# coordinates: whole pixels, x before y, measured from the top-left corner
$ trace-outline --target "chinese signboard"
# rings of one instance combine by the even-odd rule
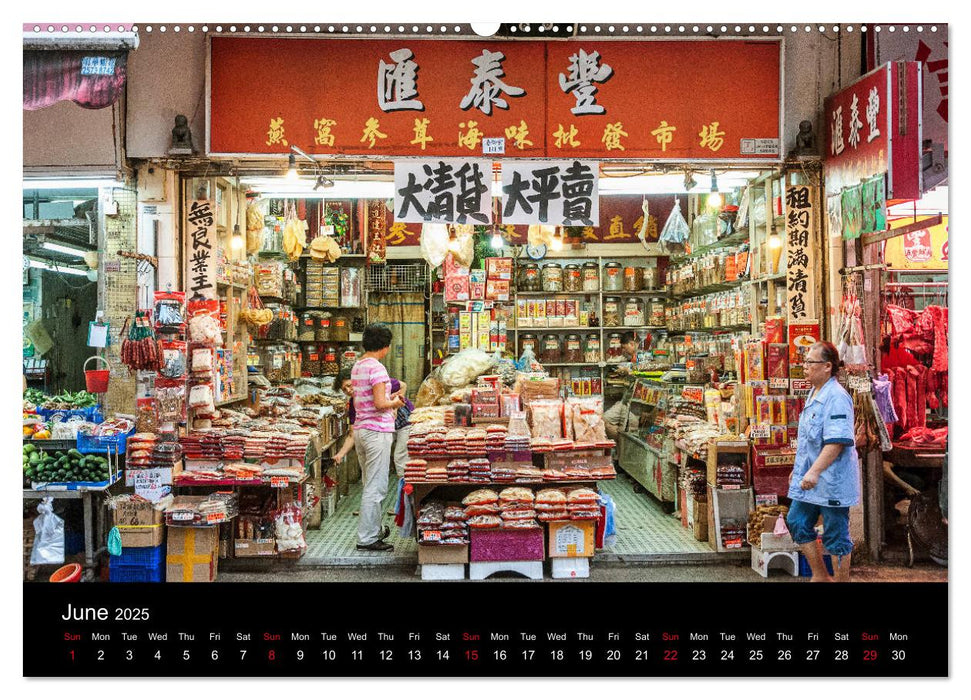
[[[467,160],[450,159],[446,160],[412,161],[395,163],[394,221],[406,223],[428,222],[487,225],[491,223],[492,193],[492,162],[488,160]]]
[[[943,215],[941,224],[886,240],[884,260],[889,269],[897,269],[948,270],[948,217]],[[890,222],[891,229],[910,224],[913,220],[909,217]]]
[[[851,86],[827,98],[824,105],[825,127],[824,172],[828,193],[834,193],[858,185],[874,176],[887,174],[887,198],[915,199],[920,197],[921,162],[920,157],[920,105],[921,93],[917,63],[889,63],[864,76]]]
[[[794,323],[803,323],[816,317],[815,301],[814,262],[815,238],[812,233],[815,225],[814,206],[814,188],[804,185],[786,187],[787,298],[788,320],[790,325]]]
[[[215,154],[285,154],[293,144],[313,154],[364,154],[372,156],[462,157],[492,155],[516,158],[635,158],[663,160],[752,158],[778,160],[780,131],[780,41],[473,41],[297,39],[216,36],[211,39],[208,152]],[[723,75],[745,76],[744,80],[712,81],[712,65]]]
[[[598,188],[599,162],[576,161],[504,162],[502,166],[502,223],[507,224],[547,224],[557,226],[593,226],[595,221],[599,222],[599,193]]]
[[[186,214],[185,257],[186,262],[185,285],[189,297],[198,294],[207,299],[217,298],[216,278],[217,233],[213,203],[207,200],[195,200],[190,203]]]

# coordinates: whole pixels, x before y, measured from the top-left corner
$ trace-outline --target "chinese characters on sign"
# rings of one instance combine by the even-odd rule
[[[504,162],[502,166],[502,223],[507,224],[545,224],[557,226],[595,226],[599,221],[599,191],[598,186],[599,162],[573,161],[525,162]]]
[[[187,271],[186,277],[189,296],[198,294],[207,299],[216,299],[215,277],[216,273],[215,257],[216,253],[216,228],[215,217],[212,203],[207,200],[196,200],[191,203],[187,213],[186,239],[187,251],[186,257]]]
[[[596,99],[597,88],[592,83],[605,83],[611,76],[614,70],[608,65],[600,62],[599,52],[595,51],[588,54],[582,49],[570,56],[570,64],[569,75],[559,74],[559,84],[564,93],[573,93],[577,105],[570,110],[574,115],[603,114],[607,111],[603,105],[597,104]]]
[[[471,60],[476,67],[471,83],[472,87],[466,96],[461,100],[460,109],[466,110],[472,107],[479,109],[486,115],[491,115],[493,105],[498,108],[505,109],[509,108],[507,100],[500,96],[500,92],[513,98],[525,95],[525,89],[508,85],[502,79],[505,75],[502,64],[506,56],[500,52],[494,52],[484,49],[481,55]]]
[[[414,56],[411,50],[407,48],[403,48],[390,53],[393,64],[388,64],[381,60],[379,64],[378,79],[378,102],[381,109],[386,112],[405,110],[424,111],[424,105],[418,97],[417,80],[418,64],[413,60]]]
[[[789,324],[802,322],[816,318],[814,268],[814,253],[815,237],[812,232],[815,224],[814,209],[814,188],[804,185],[786,187],[787,298],[788,318]]]
[[[492,197],[491,193],[492,171],[491,161],[480,160],[443,159],[402,163],[395,164],[394,221],[404,223],[428,222],[466,224],[488,224],[491,220]]]

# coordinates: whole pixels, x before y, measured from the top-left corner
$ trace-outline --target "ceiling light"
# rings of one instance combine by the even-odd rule
[[[26,179],[22,181],[23,189],[30,190],[69,189],[88,189],[104,187],[123,187],[122,183],[114,179],[106,178],[70,178],[66,179]]]
[[[767,244],[770,249],[777,249],[782,247],[782,240],[777,232],[774,232],[768,237]]]
[[[60,266],[46,263],[36,260],[31,259],[29,262],[29,266],[33,268],[56,272],[70,275],[83,276],[87,276],[87,271],[65,266]]]
[[[231,248],[234,250],[239,250],[243,248],[245,244],[240,228],[239,224],[235,224],[231,240]]]
[[[716,175],[714,169],[711,172],[711,193],[708,198],[707,202],[708,206],[715,208],[720,208],[723,202],[723,198],[719,190]]]
[[[84,257],[89,251],[79,248],[46,241],[42,243],[42,247],[49,250],[78,257]]]
[[[562,231],[558,226],[554,232],[551,243],[551,249],[554,251],[561,251],[563,248],[563,240]]]
[[[295,155],[291,153],[288,159],[288,167],[286,175],[286,180],[291,183],[297,181],[299,177],[296,166],[296,160]]]
[[[492,235],[490,244],[492,248],[498,250],[502,248],[504,244],[503,239],[498,229],[494,229]]]

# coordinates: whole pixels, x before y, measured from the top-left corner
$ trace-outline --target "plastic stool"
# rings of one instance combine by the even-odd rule
[[[795,577],[799,577],[799,553],[795,551],[784,550],[780,551],[765,551],[753,546],[751,550],[751,565],[753,570],[760,574],[763,578],[767,578],[769,568],[783,569]]]

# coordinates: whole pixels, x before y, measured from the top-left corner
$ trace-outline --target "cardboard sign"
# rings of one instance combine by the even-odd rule
[[[787,186],[785,196],[786,200],[787,282],[787,311],[789,324],[805,321],[816,317],[816,288],[814,274],[814,251],[816,243],[815,188],[805,185]]]

